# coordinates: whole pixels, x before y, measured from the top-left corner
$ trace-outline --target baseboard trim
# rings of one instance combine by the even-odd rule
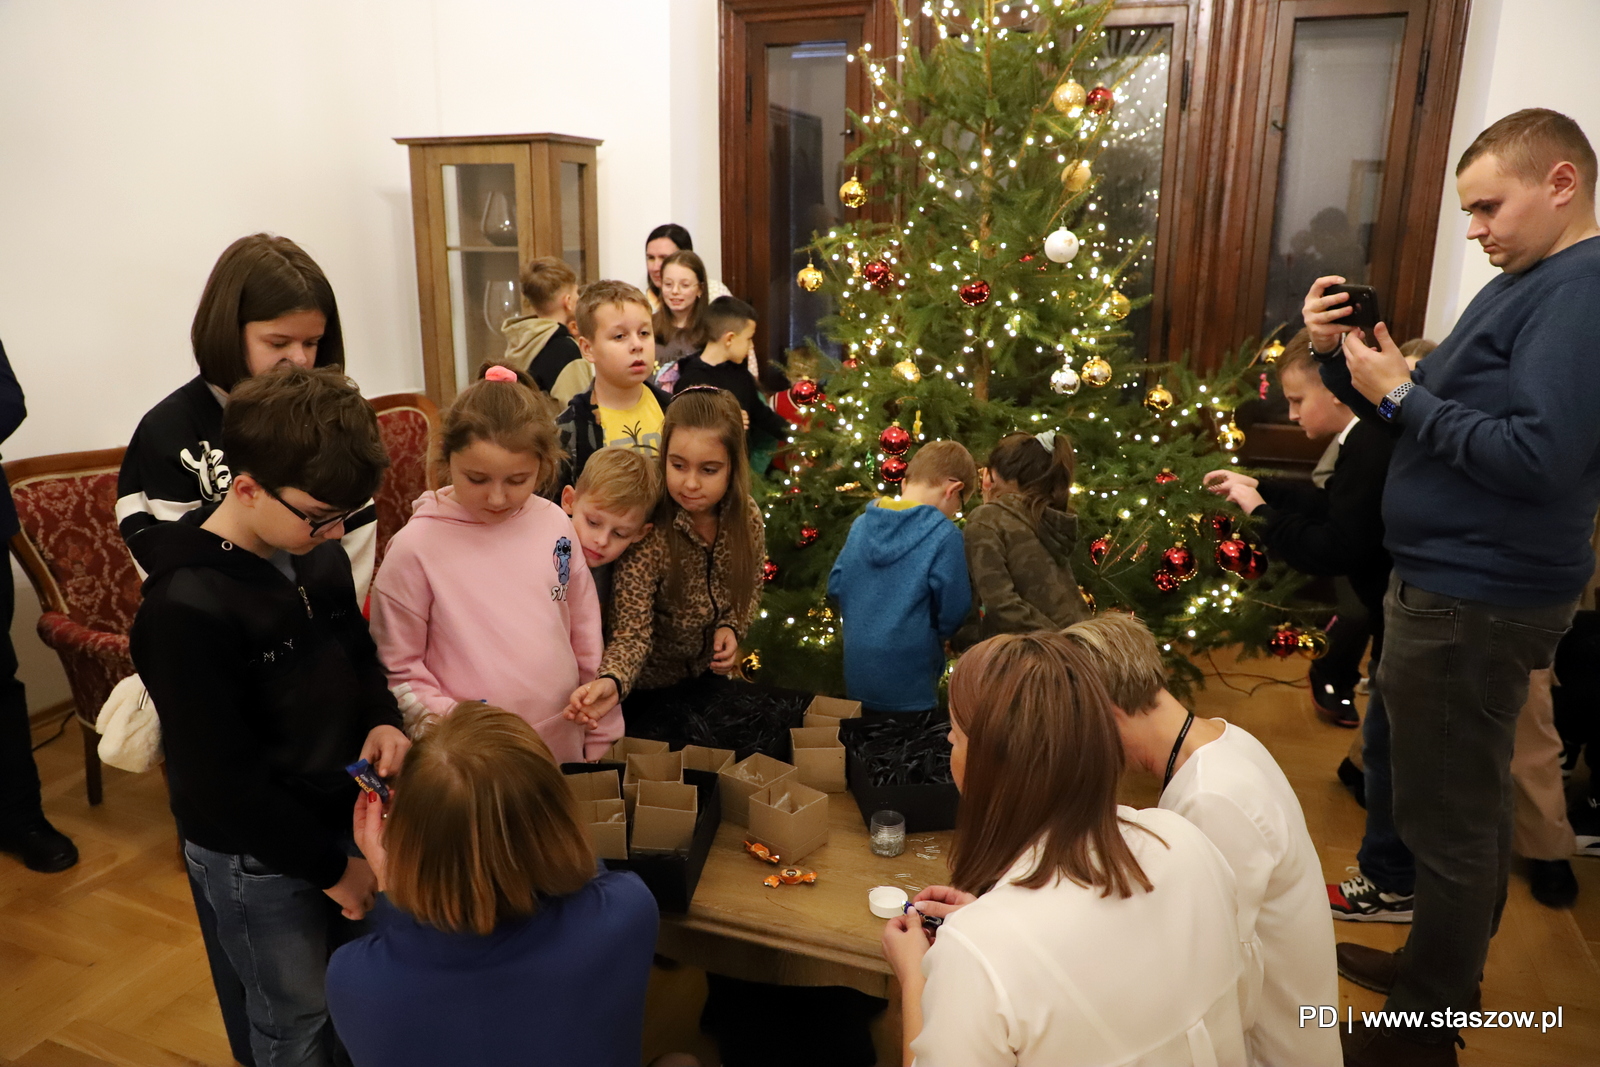
[[[57,724],[63,716],[74,708],[74,702],[69,699],[29,712],[29,719],[30,729],[36,730],[44,726]]]

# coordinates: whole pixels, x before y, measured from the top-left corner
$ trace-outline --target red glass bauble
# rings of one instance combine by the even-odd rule
[[[1108,537],[1102,536],[1090,543],[1089,554],[1091,562],[1098,566],[1105,560],[1110,548],[1110,543]]]
[[[1237,572],[1241,577],[1252,580],[1257,579],[1265,574],[1270,562],[1265,552],[1252,546],[1249,550],[1248,556],[1240,565]]]
[[[958,294],[962,302],[969,307],[977,307],[989,301],[991,293],[991,289],[987,281],[975,280],[960,288]]]
[[[819,530],[815,527],[808,524],[801,527],[799,533],[798,546],[802,548],[807,547],[816,542],[820,535]]]
[[[1160,568],[1155,571],[1152,578],[1154,584],[1159,591],[1166,593],[1176,590],[1180,584],[1180,579],[1176,574],[1165,568]]]
[[[879,438],[879,445],[881,450],[889,456],[903,456],[909,448],[911,441],[911,436],[908,431],[897,425],[890,425],[883,430]]]
[[[856,369],[859,365],[859,361],[854,357],[846,357],[842,362],[842,366],[846,369]]]
[[[765,582],[772,582],[778,576],[779,568],[777,564],[770,560],[765,560],[762,565],[762,575]]]
[[[1299,649],[1300,631],[1290,625],[1285,625],[1278,628],[1269,639],[1268,648],[1271,654],[1280,658],[1286,658],[1296,653]]]
[[[1224,570],[1237,573],[1248,561],[1250,557],[1250,547],[1238,539],[1230,539],[1220,542],[1216,549],[1215,560],[1218,566]]]
[[[884,259],[876,259],[869,262],[862,267],[861,274],[865,281],[870,285],[884,291],[894,283],[894,274],[889,264]]]
[[[1169,468],[1164,468],[1155,476],[1154,480],[1157,484],[1162,485],[1170,484],[1179,480],[1177,475]]]
[[[1215,514],[1211,520],[1211,525],[1218,539],[1224,541],[1231,537],[1233,528],[1231,519],[1227,516],[1222,514]]]
[[[1025,264],[1033,261],[1036,257],[1031,253],[1027,253],[1020,257],[1019,262]]]
[[[1180,580],[1186,580],[1192,577],[1196,572],[1197,562],[1193,553],[1186,545],[1178,544],[1166,550],[1162,556],[1163,568],[1169,570]]]
[[[903,480],[908,465],[904,459],[896,456],[890,456],[883,461],[879,468],[880,474],[885,482],[897,484]]]
[[[1102,115],[1110,111],[1115,101],[1111,90],[1102,85],[1088,91],[1086,98],[1086,105],[1089,111],[1098,115]]]
[[[802,378],[792,383],[789,390],[790,398],[798,405],[809,405],[818,399],[820,392],[818,384],[812,379]]]

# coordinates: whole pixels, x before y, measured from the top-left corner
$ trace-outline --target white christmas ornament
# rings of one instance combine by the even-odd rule
[[[1065,365],[1052,374],[1050,378],[1050,384],[1053,390],[1059,394],[1066,395],[1073,395],[1080,389],[1080,377],[1070,365]]]
[[[1058,263],[1069,263],[1078,253],[1080,246],[1079,238],[1066,228],[1060,228],[1049,235],[1046,239],[1044,247],[1046,256],[1052,261]]]

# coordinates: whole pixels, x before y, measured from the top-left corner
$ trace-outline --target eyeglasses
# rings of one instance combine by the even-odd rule
[[[677,283],[678,282],[663,282],[661,286],[664,292],[680,293],[681,292],[693,292],[698,290],[699,286],[698,282]]]
[[[344,522],[353,515],[354,511],[341,512],[333,516],[321,519],[314,519],[303,511],[288,502],[275,490],[262,486],[263,490],[291,513],[308,524],[310,533],[313,537],[321,531]]]

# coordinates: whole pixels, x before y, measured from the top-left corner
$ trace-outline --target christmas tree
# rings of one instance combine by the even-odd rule
[[[904,16],[899,54],[883,60],[861,52],[875,94],[868,114],[851,117],[861,137],[840,199],[863,212],[857,221],[816,234],[796,284],[834,298],[817,350],[791,357],[792,398],[808,418],[781,469],[773,469],[760,488],[768,532],[768,595],[748,641],[759,680],[811,689],[839,689],[840,623],[825,594],[828,573],[855,516],[875,497],[894,492],[917,445],[940,437],[963,442],[979,460],[1007,432],[1053,430],[1071,439],[1079,459],[1073,496],[1081,537],[1073,567],[1091,605],[1135,611],[1162,640],[1179,690],[1199,680],[1189,654],[1235,644],[1287,654],[1302,634],[1278,629],[1292,580],[1219,513],[1219,500],[1201,486],[1205,471],[1232,464],[1243,439],[1231,413],[1253,390],[1257,355],[1250,344],[1205,376],[1180,365],[1142,362],[1140,311],[1149,301],[1155,210],[1151,152],[1159,153],[1164,92],[1166,54],[1153,54],[1149,33],[1108,35],[1101,24],[1111,4],[998,4],[988,0],[939,0],[920,9],[932,45],[919,52]]]

